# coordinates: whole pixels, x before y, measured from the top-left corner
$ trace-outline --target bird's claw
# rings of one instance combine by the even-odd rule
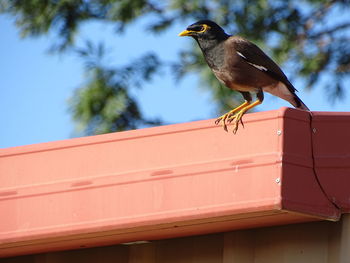
[[[244,128],[244,124],[242,120],[242,118],[238,118],[240,119],[236,119],[233,125],[233,133],[236,134],[239,127],[239,122],[241,123],[243,128]]]
[[[215,124],[218,125],[221,121],[225,131],[228,132],[227,124],[229,124],[234,121],[233,128],[233,132],[235,135],[237,131],[239,126],[239,124],[240,122],[242,126],[244,129],[244,124],[242,120],[243,112],[239,112],[235,114],[232,113],[232,111],[221,116],[215,120]]]
[[[227,123],[230,123],[234,121],[233,126],[233,133],[236,134],[239,127],[239,123],[241,123],[241,124],[244,129],[244,124],[242,118],[244,114],[244,112],[243,111],[239,111],[239,112],[235,114],[228,117],[227,119]]]
[[[227,113],[226,113],[215,120],[215,124],[218,125],[221,121],[223,126],[223,127],[226,132],[228,132],[227,124],[226,123],[226,119],[227,119],[229,114]]]
[[[222,119],[222,116],[220,117],[215,120],[215,124],[218,125]]]
[[[236,133],[238,129],[238,125],[239,126],[236,122],[233,127],[233,132],[232,130],[233,134],[237,134]]]
[[[229,125],[232,121],[237,119],[237,116],[239,113],[236,114],[227,118],[227,123],[229,123]],[[242,116],[240,116],[238,121],[235,122],[239,122],[240,121],[243,128],[244,128],[244,124],[242,120],[243,113]]]

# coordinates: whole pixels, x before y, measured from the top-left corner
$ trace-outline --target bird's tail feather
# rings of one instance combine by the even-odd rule
[[[308,111],[310,111],[310,110],[303,102],[296,94],[293,94],[294,96],[295,105],[293,102],[293,106],[297,107],[296,108]]]
[[[291,84],[287,87],[285,83],[280,82],[275,86],[269,86],[264,88],[264,91],[271,93],[271,94],[279,97],[289,102],[290,103],[296,108],[304,110],[309,111],[309,109],[295,93],[296,89]]]

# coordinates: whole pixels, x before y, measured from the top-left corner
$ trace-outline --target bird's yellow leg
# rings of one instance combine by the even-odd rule
[[[244,101],[242,104],[228,112],[229,113],[224,114],[215,120],[215,124],[217,125],[222,121],[223,126],[225,131],[227,131],[227,127],[226,120],[232,116],[235,113],[241,110],[248,105],[249,107],[249,103],[248,101]]]
[[[240,109],[241,110],[234,115],[227,118],[228,123],[233,122],[231,121],[235,120],[234,123],[233,128],[233,132],[235,135],[238,129],[238,128],[240,120],[243,126],[242,118],[245,113],[249,110],[258,105],[262,103],[262,101],[258,99],[254,102]]]

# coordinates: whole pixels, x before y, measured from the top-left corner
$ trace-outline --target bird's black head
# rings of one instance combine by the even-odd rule
[[[186,30],[182,31],[179,35],[180,36],[191,36],[197,40],[224,40],[228,38],[229,37],[224,31],[221,27],[214,22],[210,20],[200,20],[195,23],[188,26]]]

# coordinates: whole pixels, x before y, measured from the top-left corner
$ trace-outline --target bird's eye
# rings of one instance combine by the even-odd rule
[[[196,26],[192,26],[189,28],[188,29],[192,31],[198,32],[202,32],[204,29],[205,28],[201,25],[194,25]]]
[[[187,28],[187,30],[198,33],[203,33],[207,31],[210,27],[208,25],[204,24],[200,25],[192,25]]]
[[[200,26],[199,25],[198,33],[203,33],[207,31],[210,27],[208,25],[204,24]]]

